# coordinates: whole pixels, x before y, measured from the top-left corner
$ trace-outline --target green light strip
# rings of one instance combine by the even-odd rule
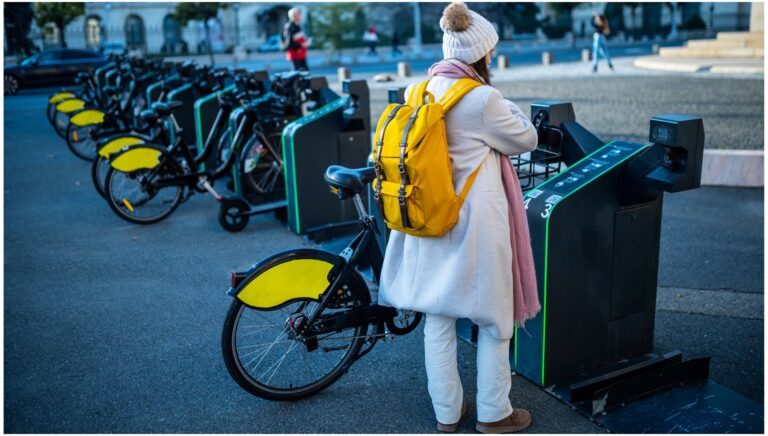
[[[230,149],[233,143],[237,128],[237,123],[238,115],[243,112],[243,108],[235,108],[230,114],[229,126],[230,142]],[[239,181],[238,172],[239,162],[236,160],[232,168],[233,187],[236,194],[238,195],[242,195]],[[234,116],[235,122],[231,122]]]
[[[517,360],[518,340],[518,329],[519,328],[515,327],[514,334],[515,341],[514,350],[514,364],[516,370],[517,368]]]
[[[556,207],[562,201],[600,177],[621,163],[634,156],[640,152],[648,148],[653,144],[645,144],[622,159],[616,162],[611,166],[606,168],[599,174],[595,176],[589,181],[578,187],[558,200],[553,204],[549,215],[546,220],[545,229],[545,244],[544,267],[544,289],[543,293],[544,297],[543,308],[543,319],[541,373],[541,385],[545,387],[545,362],[546,340],[547,291],[548,291],[548,259],[549,237],[549,223]],[[613,141],[594,151],[577,162],[568,169],[573,168],[588,158],[618,141]],[[543,186],[556,178],[556,177],[548,180],[538,187]],[[558,176],[565,173],[561,172]]]
[[[542,343],[541,372],[541,385],[545,387],[545,362],[546,340],[547,312],[547,301],[548,279],[548,265],[549,231],[549,217],[551,217],[552,212],[549,213],[545,227],[545,244],[544,263],[543,306],[543,320]],[[554,209],[554,204],[551,209]]]

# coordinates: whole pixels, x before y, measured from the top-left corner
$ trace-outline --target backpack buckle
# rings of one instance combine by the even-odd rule
[[[405,201],[405,197],[401,194],[398,198],[399,205],[401,206],[405,206],[406,202]]]
[[[403,164],[399,164],[398,166],[400,174],[405,174],[405,165]]]

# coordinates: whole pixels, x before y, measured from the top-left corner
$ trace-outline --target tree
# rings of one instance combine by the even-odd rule
[[[34,10],[31,3],[18,3],[4,2],[5,25],[5,29],[9,54],[10,53],[26,56],[30,56],[35,48],[34,45],[28,36],[34,16]]]
[[[199,3],[193,2],[180,2],[176,4],[175,12],[177,20],[185,26],[191,21],[202,21],[205,30],[206,40],[206,45],[210,57],[211,65],[215,63],[214,59],[209,26],[209,19],[216,18],[220,9],[226,9],[229,5],[218,2],[203,2]]]
[[[345,42],[350,39],[361,38],[362,35],[354,35],[359,25],[360,15],[358,11],[362,9],[357,4],[349,3],[340,4],[336,3],[332,4],[319,4],[312,10],[313,38],[320,47],[327,45],[331,47],[336,55],[340,55]]]
[[[35,18],[39,27],[42,27],[49,23],[53,23],[56,27],[60,36],[60,43],[62,47],[67,47],[65,39],[64,30],[67,25],[75,19],[85,13],[85,3],[73,3],[63,2],[59,3],[51,2],[40,2],[35,4]]]

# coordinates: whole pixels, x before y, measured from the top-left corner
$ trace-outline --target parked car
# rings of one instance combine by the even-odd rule
[[[50,49],[31,56],[15,66],[5,66],[4,73],[5,95],[14,95],[20,88],[65,85],[73,85],[75,77],[81,72],[89,72],[107,63],[108,57],[92,51],[76,49]]]
[[[275,52],[280,51],[281,35],[271,35],[265,42],[261,44],[257,47],[258,52]]]

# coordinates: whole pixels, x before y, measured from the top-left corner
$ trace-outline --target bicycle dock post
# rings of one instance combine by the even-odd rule
[[[286,190],[288,203],[288,223],[291,230],[300,235],[305,235],[314,240],[324,240],[354,230],[353,225],[357,224],[357,214],[351,202],[339,202],[337,198],[329,193],[327,185],[322,183],[325,170],[331,165],[336,164],[355,168],[365,166],[371,149],[369,92],[367,82],[360,80],[346,80],[343,85],[343,90],[348,96],[336,100],[286,126],[283,132],[283,155],[285,163]],[[320,95],[333,91],[321,89]]]
[[[194,105],[195,101],[195,93],[192,84],[185,84],[169,92],[166,101],[179,101],[183,104],[179,108],[173,111],[173,114],[180,126],[185,127],[183,130],[184,139],[189,146],[193,155],[196,151],[195,138],[195,130],[191,127],[195,125]],[[175,141],[175,134],[171,129],[171,138]]]
[[[236,89],[236,85],[230,84],[223,89],[203,97],[195,101],[194,106],[195,133],[197,150],[198,155],[202,153],[207,140],[216,120],[217,115],[222,107],[218,98],[224,94],[232,92]],[[218,158],[215,153],[212,153],[205,162],[200,163],[201,169],[205,169],[206,165],[213,166]],[[216,132],[220,134],[223,132]]]

